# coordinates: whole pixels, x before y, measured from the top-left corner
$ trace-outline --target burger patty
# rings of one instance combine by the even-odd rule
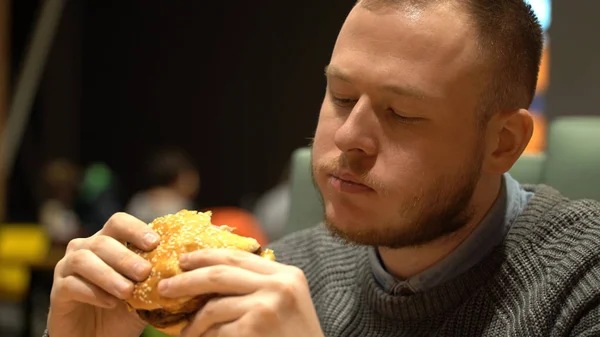
[[[209,300],[218,296],[217,294],[208,294],[204,295],[198,296],[185,303],[177,312],[171,312],[163,309],[145,310],[138,309],[136,311],[141,319],[153,326],[159,328],[165,328],[176,324],[182,321],[191,319]]]
[[[166,328],[173,325],[185,320],[189,320],[195,313],[194,312],[184,313],[171,313],[163,309],[158,309],[154,310],[136,310],[140,318],[149,324],[157,328]]]

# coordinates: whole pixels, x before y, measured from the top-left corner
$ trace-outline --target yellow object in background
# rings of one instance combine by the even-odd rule
[[[50,241],[44,230],[40,226],[33,224],[5,224],[0,226],[0,294],[4,297],[11,300],[18,300],[25,296],[29,286],[30,266],[43,261],[46,257],[50,247]]]
[[[50,241],[45,231],[40,226],[33,224],[6,224],[0,226],[0,263],[4,264],[8,262],[11,263],[22,263],[33,264],[41,261],[45,258],[50,246]]]
[[[0,298],[6,300],[17,302],[22,300],[26,296],[30,282],[30,273],[27,266],[19,265],[4,265],[0,264]]]

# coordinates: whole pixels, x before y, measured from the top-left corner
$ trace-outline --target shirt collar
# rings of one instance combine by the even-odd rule
[[[508,174],[504,174],[500,194],[478,227],[450,254],[426,270],[406,280],[398,280],[386,271],[375,246],[369,248],[369,258],[373,273],[376,279],[386,292],[396,295],[405,295],[426,290],[450,280],[470,269],[488,255],[492,249],[499,245],[503,240],[515,219],[523,210],[533,194],[524,190],[519,183]]]

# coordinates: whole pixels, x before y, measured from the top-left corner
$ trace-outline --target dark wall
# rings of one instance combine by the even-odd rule
[[[550,85],[548,90],[547,109],[551,118],[563,115],[600,115],[600,21],[597,16],[600,11],[600,1],[593,0],[568,1],[564,0],[553,0],[553,22],[550,30],[551,42],[551,56]]]
[[[158,146],[168,144],[182,146],[196,158],[203,176],[200,202],[202,206],[237,204],[243,195],[263,191],[276,181],[292,150],[305,145],[313,132],[324,89],[323,68],[327,63],[339,28],[352,3],[347,1],[302,1],[302,8],[280,1],[234,1],[220,2],[131,0],[110,3],[91,1],[87,4],[84,30],[83,101],[81,121],[82,158],[86,161],[97,159],[105,160],[120,173],[129,192],[139,184],[138,173],[143,159]]]
[[[43,74],[33,104],[29,122],[25,131],[14,166],[13,173],[9,180],[8,221],[36,221],[35,212],[39,197],[40,168],[48,160],[59,157],[65,157],[77,162],[80,158],[80,128],[82,76],[82,54],[84,1],[73,0],[67,2],[46,60]],[[13,91],[22,68],[35,23],[40,15],[41,0],[24,0],[11,2],[11,82]]]
[[[139,177],[143,159],[161,145],[179,145],[189,151],[198,162],[203,176],[203,187],[199,202],[203,206],[237,204],[242,196],[263,191],[276,181],[292,150],[307,143],[313,132],[324,88],[323,68],[327,63],[338,30],[352,3],[347,1],[304,1],[301,8],[291,8],[289,3],[232,1],[226,3],[175,1],[93,1],[71,0],[67,6],[53,47],[11,184],[11,207],[14,218],[22,219],[36,201],[31,193],[44,161],[59,155],[84,163],[98,160],[107,161],[121,176],[127,196],[140,184]],[[22,56],[38,1],[19,1],[14,51],[16,61]]]

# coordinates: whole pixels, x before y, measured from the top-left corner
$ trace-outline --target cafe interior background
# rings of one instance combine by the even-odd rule
[[[67,240],[95,232],[112,211],[135,209],[131,201],[152,187],[146,176],[148,166],[169,161],[193,174],[194,187],[186,197],[198,209],[213,209],[223,222],[233,222],[266,243],[283,236],[292,204],[294,150],[307,146],[314,130],[325,83],[322,71],[327,62],[338,31],[354,1],[330,0],[306,0],[298,3],[233,1],[221,2],[164,1],[0,0],[0,138],[2,142],[0,188],[0,336],[40,336],[43,331],[54,264],[62,255]],[[545,34],[545,44],[536,97],[530,109],[535,117],[535,134],[524,155],[543,158],[549,150],[548,139],[555,121],[567,118],[600,118],[600,39],[595,32],[600,31],[600,1],[529,0],[541,21]],[[578,147],[591,146],[585,139],[576,141]],[[600,179],[600,163],[596,171]]]

